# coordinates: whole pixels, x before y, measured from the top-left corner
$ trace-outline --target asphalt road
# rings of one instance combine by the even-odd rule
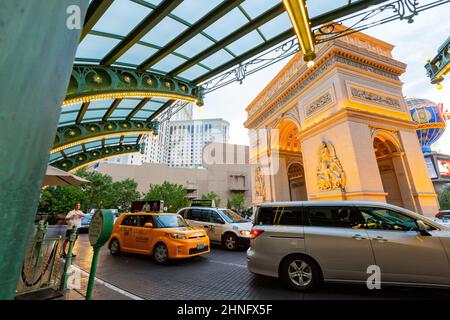
[[[266,299],[270,300],[335,299],[409,299],[450,299],[450,290],[416,288],[384,287],[380,290],[370,290],[363,286],[356,285],[326,284],[314,292],[308,293],[298,293],[285,288],[278,279],[253,275],[247,270],[245,250],[230,252],[223,249],[218,246],[213,246],[210,254],[183,260],[172,261],[167,265],[161,266],[154,263],[150,257],[144,256],[125,254],[115,257],[111,256],[106,248],[102,249],[96,277],[137,297],[144,299],[160,299],[183,300],[187,299],[240,300],[246,299],[253,300]],[[89,271],[92,256],[92,252],[86,235],[81,235],[74,251],[79,254],[72,262],[83,270]],[[98,299],[109,298],[105,295],[95,297]]]

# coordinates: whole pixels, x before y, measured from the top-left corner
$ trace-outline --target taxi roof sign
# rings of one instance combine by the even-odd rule
[[[133,201],[131,205],[131,212],[161,212],[161,214],[164,210],[164,200],[153,200],[149,201]]]
[[[191,201],[191,206],[202,207],[216,207],[215,202],[214,200],[204,199],[196,199]]]

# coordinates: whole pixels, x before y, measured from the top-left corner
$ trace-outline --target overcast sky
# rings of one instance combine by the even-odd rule
[[[438,48],[447,38],[450,34],[450,5],[446,4],[420,13],[412,24],[399,20],[366,30],[366,33],[396,46],[393,52],[394,58],[408,65],[406,73],[400,78],[404,82],[403,96],[425,98],[437,103],[442,102],[445,108],[450,109],[450,80],[443,81],[444,89],[438,91],[435,86],[431,85],[424,68],[424,58],[435,56]],[[245,109],[258,94],[289,60],[285,60],[245,78],[242,85],[234,83],[207,95],[205,99],[205,106],[200,109],[195,107],[194,118],[222,118],[230,122],[230,143],[248,144],[248,133],[243,124],[247,116]],[[446,153],[450,153],[450,129],[448,129],[439,143]]]

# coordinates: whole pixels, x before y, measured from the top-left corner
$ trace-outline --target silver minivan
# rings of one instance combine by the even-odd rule
[[[247,261],[249,269],[252,273],[281,278],[291,289],[306,291],[318,286],[322,281],[339,282],[366,283],[376,269],[379,273],[380,284],[439,287],[450,287],[450,228],[406,209],[383,203],[347,201],[307,201],[299,202],[269,203],[260,205],[257,210],[251,235],[250,247],[247,252]]]

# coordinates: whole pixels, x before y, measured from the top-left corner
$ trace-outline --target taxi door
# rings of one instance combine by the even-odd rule
[[[120,235],[122,249],[129,251],[134,249],[133,246],[134,241],[133,238],[133,232],[134,230],[137,226],[138,221],[137,216],[131,215],[127,215],[122,221],[121,226],[120,224],[118,232]]]
[[[151,223],[155,226],[152,215],[143,215],[138,217],[138,224],[136,228],[134,228],[133,233],[134,245],[135,249],[142,253],[152,253],[152,245],[151,247],[153,232],[153,228],[145,227],[146,223]]]

